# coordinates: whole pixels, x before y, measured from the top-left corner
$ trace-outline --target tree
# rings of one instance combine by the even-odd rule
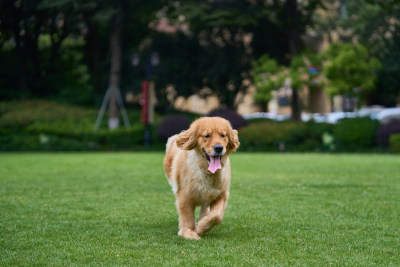
[[[374,57],[370,57],[366,48],[359,44],[332,44],[326,52],[325,55],[327,62],[324,66],[323,74],[327,79],[326,92],[331,95],[338,95],[345,94],[358,97],[365,101],[365,93],[376,88],[377,71],[381,68],[380,62]]]
[[[288,43],[289,51],[289,60],[290,70],[289,75],[291,79],[292,86],[291,119],[297,121],[301,121],[301,109],[297,89],[300,84],[297,84],[298,78],[298,70],[296,70],[298,61],[298,54],[303,45],[300,38],[306,32],[306,27],[312,25],[312,17],[316,9],[321,5],[321,1],[317,0],[303,1],[291,0],[283,1],[283,5],[281,9],[278,9],[277,15],[280,20],[280,24],[284,31]]]
[[[248,78],[252,60],[266,53],[272,55],[280,64],[289,65],[292,58],[302,46],[300,37],[305,31],[306,26],[310,24],[313,12],[321,2],[320,0],[302,1],[291,0],[281,1],[234,1],[228,0],[206,1],[192,1],[174,1],[170,7],[169,18],[177,20],[183,16],[190,27],[190,35],[186,37],[193,47],[190,51],[196,51],[191,55],[187,56],[186,60],[182,58],[183,64],[172,64],[179,67],[178,73],[187,73],[186,77],[194,77],[187,81],[184,90],[192,92],[197,91],[203,86],[208,86],[221,98],[226,105],[232,106],[234,98],[237,93],[246,89],[242,84],[243,79]],[[188,73],[181,68],[190,66]],[[196,48],[195,40],[198,44]]]
[[[366,98],[368,104],[376,104],[388,106],[395,106],[400,100],[400,77],[398,74],[400,70],[400,25],[397,20],[400,16],[400,6],[398,0],[326,0],[326,2],[331,4],[327,10],[329,12],[316,17],[314,29],[321,34],[336,33],[331,35],[339,38],[341,42],[357,42],[363,44],[368,50],[370,55],[377,57],[382,64],[382,68],[378,71],[376,83],[378,89],[368,92]]]
[[[2,57],[6,55],[9,51],[13,51],[15,59],[11,61],[10,69],[17,63],[13,71],[17,79],[7,74],[12,71],[0,72],[1,80],[8,81],[6,86],[15,90],[7,96],[32,97],[54,97],[56,92],[64,92],[69,90],[70,83],[69,78],[78,78],[72,74],[75,68],[85,71],[80,67],[81,59],[66,57],[65,53],[76,51],[79,53],[82,43],[78,41],[76,46],[71,42],[63,47],[64,42],[73,36],[77,39],[82,35],[81,28],[77,26],[83,23],[81,15],[85,11],[93,8],[93,2],[80,0],[42,0],[38,1],[0,1],[0,29],[2,38],[7,38],[0,41]],[[70,67],[72,62],[80,65]],[[4,49],[5,45],[9,49]]]
[[[292,90],[292,96],[291,103],[298,100],[293,98],[299,90],[306,86],[312,90],[315,86],[321,86],[321,83],[316,83],[316,81],[320,74],[315,68],[320,65],[320,60],[317,55],[307,50],[297,54],[292,58],[290,66],[286,67],[278,64],[275,60],[270,58],[268,55],[264,55],[258,59],[252,62],[253,71],[252,76],[254,84],[257,90],[255,97],[255,101],[265,104],[270,100],[272,95],[271,92],[278,90],[283,87],[285,82],[289,82]]]
[[[0,88],[10,88],[10,90],[1,90],[0,95],[3,99],[34,97],[47,98],[81,104],[87,104],[100,103],[110,82],[109,76],[105,74],[110,71],[111,57],[110,40],[111,33],[114,33],[112,19],[118,12],[115,1],[101,0],[51,0],[23,1],[12,0],[8,1],[0,1],[0,60],[5,68],[0,68]],[[120,0],[123,9],[129,16],[123,17],[121,24],[121,59],[119,72],[124,78],[119,81],[124,89],[132,85],[132,78],[129,72],[132,68],[130,61],[132,53],[151,31],[147,25],[155,18],[155,13],[165,4],[163,0],[140,0],[132,1]]]
[[[272,59],[266,54],[258,59],[252,62],[252,77],[254,85],[257,89],[256,93],[254,97],[256,101],[262,105],[263,111],[267,111],[266,107],[268,103],[272,97],[272,91],[277,90],[283,85],[282,76],[278,75],[285,69],[277,63],[276,60]]]

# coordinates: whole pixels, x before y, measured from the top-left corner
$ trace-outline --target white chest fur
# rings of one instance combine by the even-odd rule
[[[189,167],[191,174],[187,177],[185,177],[186,183],[190,183],[190,186],[186,188],[191,188],[191,194],[198,204],[203,205],[208,205],[213,201],[222,193],[224,180],[224,175],[226,170],[225,166],[219,171],[213,175],[204,171],[203,169],[199,168],[196,155],[193,154],[188,157],[186,161]]]

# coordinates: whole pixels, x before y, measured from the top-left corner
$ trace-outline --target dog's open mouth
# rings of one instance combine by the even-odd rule
[[[215,173],[218,170],[222,168],[221,165],[221,160],[222,156],[221,155],[213,156],[208,155],[204,149],[203,150],[205,156],[209,162],[209,166],[208,169],[211,173]]]

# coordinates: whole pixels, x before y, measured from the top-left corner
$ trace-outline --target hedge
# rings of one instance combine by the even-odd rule
[[[395,153],[400,153],[400,133],[396,134],[392,134],[390,137],[390,141],[389,142],[391,151]]]
[[[375,137],[375,133],[379,126],[379,122],[377,120],[373,120],[369,118],[347,118],[339,121],[335,126],[333,132],[334,137],[335,136],[337,144],[338,151],[348,151],[352,152],[363,151],[376,147]]]
[[[139,111],[127,110],[130,121],[135,123],[127,129],[123,127],[111,131],[107,129],[107,123],[104,119],[98,133],[94,133],[93,129],[98,110],[54,103],[54,102],[40,100],[0,103],[0,151],[23,151],[70,150],[74,151],[97,150],[142,150],[144,141],[144,126],[139,122],[140,115]],[[379,126],[379,122],[365,118],[357,118],[355,119],[344,119],[336,124],[317,123],[312,121],[304,123],[291,121],[279,122],[264,119],[260,119],[247,121],[247,126],[239,128],[239,137],[241,144],[238,151],[276,151],[309,152],[327,151],[352,152],[386,151],[389,147],[378,148],[375,137]],[[149,149],[163,151],[165,147],[165,136],[160,136],[160,131],[156,131],[158,124],[164,129],[161,124],[166,122],[169,127],[168,131],[176,130],[176,121],[169,121],[167,117],[157,116],[156,124],[152,127],[152,140],[151,147],[145,147]],[[391,134],[390,147],[392,151],[398,152],[398,135]],[[189,122],[185,117],[184,125],[180,127],[186,128]],[[174,116],[180,120],[181,116]]]
[[[354,119],[345,119],[334,125],[325,123],[320,123],[312,122],[303,123],[287,121],[283,122],[278,122],[267,120],[257,120],[251,123],[246,127],[240,130],[239,137],[241,144],[240,150],[245,151],[294,151],[299,152],[328,151],[351,152],[358,152],[377,151],[377,145],[375,141],[374,135],[379,125],[379,122],[366,118],[356,118]]]
[[[110,131],[106,130],[103,130],[97,133],[90,132],[63,132],[57,135],[57,131],[32,131],[31,129],[22,131],[7,130],[3,130],[0,136],[0,151],[75,151],[98,150],[132,150],[136,148],[141,148],[144,142],[144,127],[140,125],[136,125],[128,128],[121,128]]]
[[[144,142],[144,126],[139,122],[128,128],[123,127],[110,131],[106,127],[106,120],[104,120],[100,131],[96,133],[93,132],[94,124],[96,120],[97,110],[67,105],[41,100],[29,100],[27,101],[20,101],[0,103],[0,151],[61,151],[100,150],[130,150],[142,147]],[[134,120],[131,113],[131,121],[135,121]],[[139,118],[138,114],[135,114],[137,118]]]
[[[322,123],[321,125],[314,122],[303,123],[287,121],[289,122],[278,122],[266,120],[262,121],[258,120],[250,123],[247,127],[242,128],[239,132],[239,138],[241,143],[240,150],[249,151],[322,151],[327,149],[322,140],[322,135],[325,133],[330,133],[332,130],[332,125]]]

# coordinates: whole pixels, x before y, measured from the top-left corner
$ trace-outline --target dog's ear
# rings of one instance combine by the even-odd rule
[[[194,149],[197,145],[197,134],[195,125],[192,125],[188,130],[181,132],[178,136],[176,140],[176,143],[178,147],[184,150],[190,150]]]
[[[233,129],[230,129],[229,134],[229,144],[232,150],[232,151],[236,151],[240,144],[238,137],[238,131]]]

